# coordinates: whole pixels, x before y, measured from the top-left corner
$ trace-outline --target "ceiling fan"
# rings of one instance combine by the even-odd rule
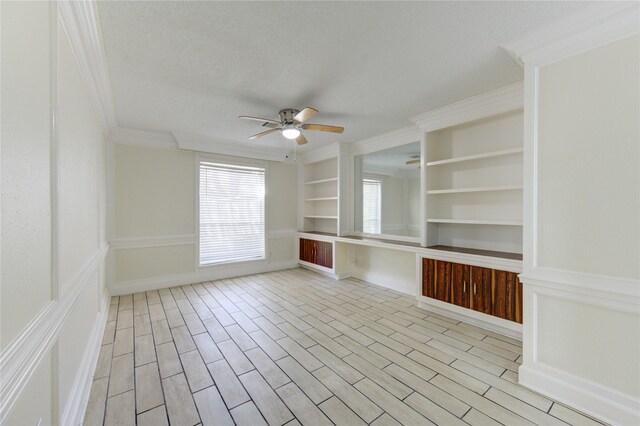
[[[280,120],[275,120],[250,116],[239,116],[239,118],[263,122],[262,126],[271,128],[270,129],[249,137],[248,139],[254,139],[277,132],[281,132],[282,136],[291,140],[295,139],[300,146],[308,142],[300,130],[306,130],[321,131],[335,133],[343,133],[344,127],[333,126],[320,124],[302,124],[319,113],[315,108],[307,107],[300,111],[295,109],[283,109],[279,111]]]
[[[405,164],[405,165],[409,166],[408,165],[418,164],[421,162],[420,155],[418,154],[414,155],[413,154],[410,158],[412,159],[406,161]]]

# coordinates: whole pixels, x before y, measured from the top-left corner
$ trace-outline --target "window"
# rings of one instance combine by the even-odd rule
[[[365,178],[363,181],[363,233],[381,234],[381,180],[377,179],[369,179]]]
[[[209,265],[213,264],[265,258],[265,169],[260,167],[250,167],[201,161],[199,168],[200,177],[199,188],[199,222],[200,230],[199,261],[200,265]]]

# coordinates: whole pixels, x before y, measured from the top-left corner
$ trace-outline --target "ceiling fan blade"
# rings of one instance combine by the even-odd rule
[[[313,108],[309,107],[306,107],[301,111],[296,114],[293,118],[293,120],[298,122],[301,123],[307,121],[318,113],[318,111]]]
[[[306,130],[311,130],[328,132],[337,133],[343,133],[344,131],[344,127],[326,125],[318,124],[305,124],[301,126],[301,127]]]
[[[419,159],[415,159],[413,160],[409,160],[405,162],[405,165],[419,164],[422,161]]]
[[[249,137],[248,139],[255,139],[275,132],[279,132],[281,130],[278,128],[276,129],[271,129],[254,135]]]
[[[270,122],[266,122],[262,124],[262,127],[271,128],[279,128],[283,125],[280,123]]]
[[[308,143],[308,141],[302,133],[296,138],[298,145],[303,145],[307,143]]]
[[[281,124],[280,121],[264,118],[249,116],[239,116],[239,118],[252,120],[257,121],[265,122],[270,123]]]

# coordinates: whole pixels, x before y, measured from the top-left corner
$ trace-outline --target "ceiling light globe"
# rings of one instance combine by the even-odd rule
[[[296,128],[290,127],[289,128],[285,128],[282,130],[282,134],[285,138],[290,139],[295,139],[299,136],[300,136],[301,131]]]

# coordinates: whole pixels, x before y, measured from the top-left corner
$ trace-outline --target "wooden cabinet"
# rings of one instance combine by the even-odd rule
[[[311,263],[331,269],[333,268],[333,246],[331,242],[319,241],[301,238],[299,246],[299,260]]]
[[[436,275],[436,265],[438,261],[431,259],[423,258],[423,295],[432,298],[436,298],[435,294],[436,288],[436,283],[435,279]]]
[[[452,269],[453,269],[452,282],[452,303],[461,307],[470,308],[471,304],[470,291],[471,286],[470,277],[470,273],[471,267],[468,265],[454,263]]]
[[[517,273],[495,270],[494,289],[493,315],[516,322],[522,323],[522,283],[518,280]]]
[[[519,281],[516,273],[505,271],[438,260],[423,258],[423,295],[438,300],[512,321],[522,323],[522,285]]]
[[[492,300],[492,280],[493,270],[488,268],[473,266],[471,268],[472,293],[471,298],[471,308],[477,311],[492,315],[493,313],[492,309],[493,305]]]

